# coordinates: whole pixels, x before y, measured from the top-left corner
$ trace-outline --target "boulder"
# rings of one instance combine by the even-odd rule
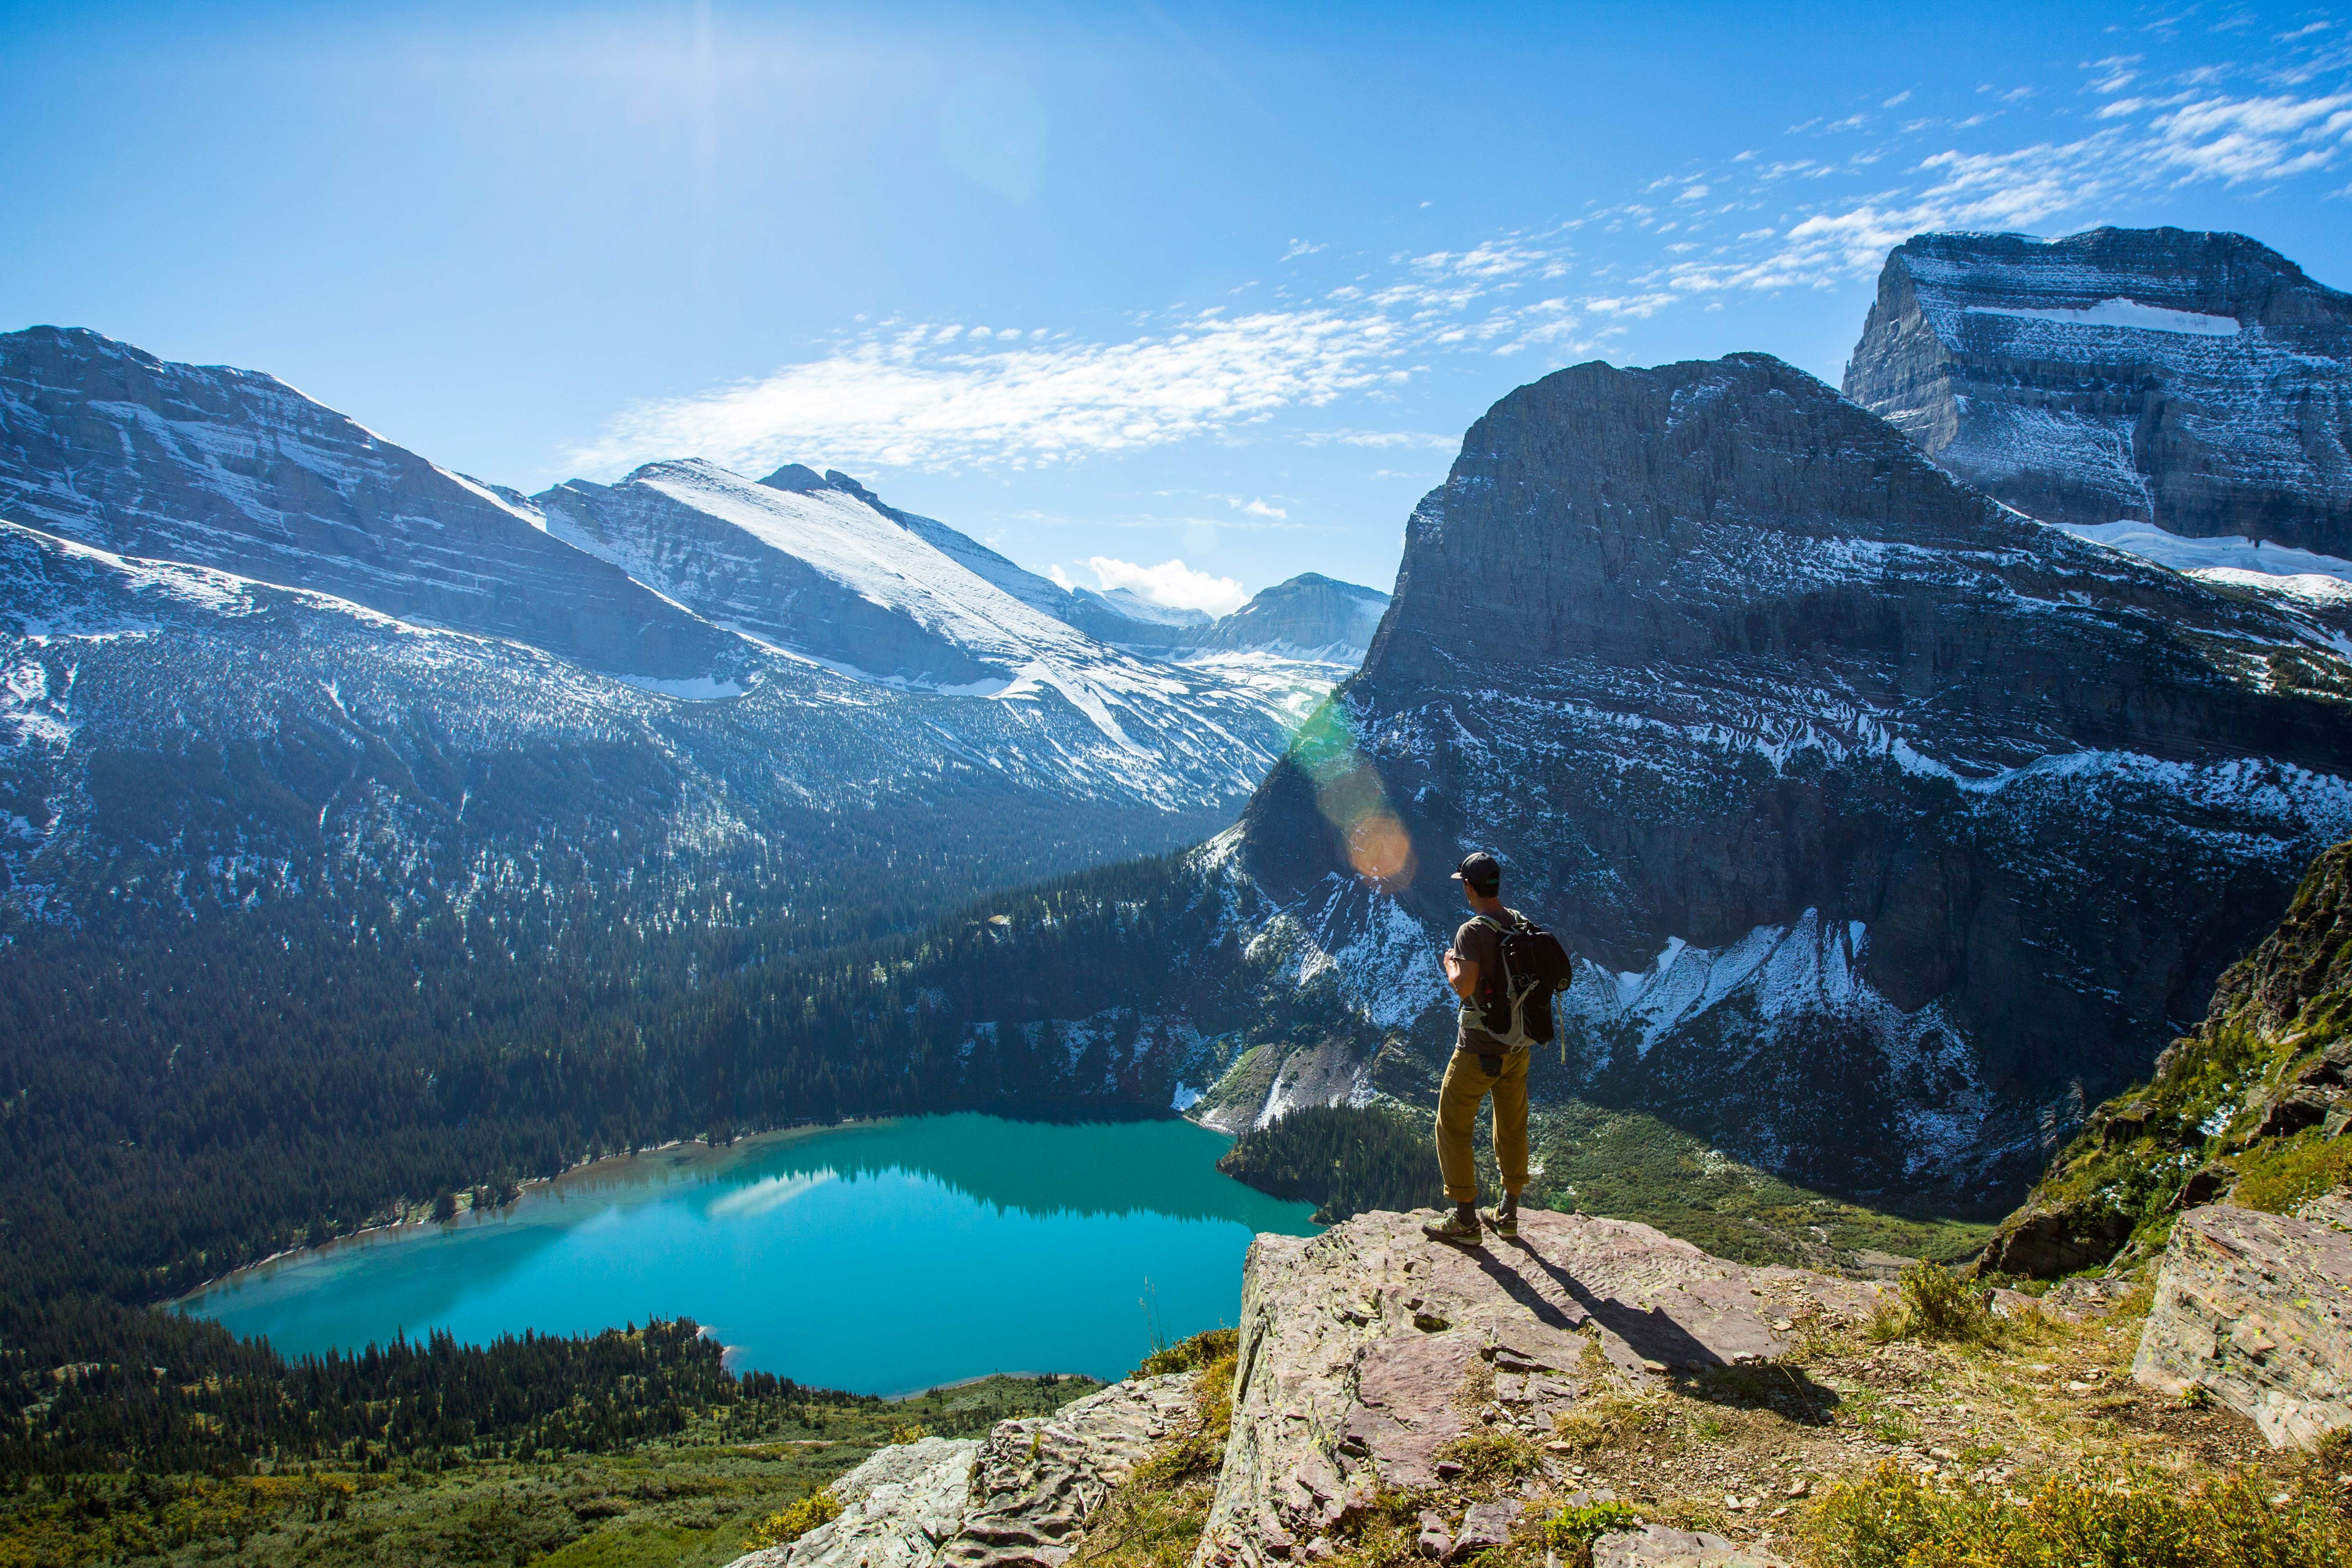
[[[1743,1547],[1712,1533],[1685,1531],[1653,1522],[1637,1531],[1615,1532],[1597,1539],[1592,1549],[1593,1568],[1786,1568],[1786,1560],[1755,1547]]]
[[[1327,1532],[1383,1489],[1441,1486],[1441,1449],[1474,1430],[1550,1437],[1555,1419],[1604,1387],[1770,1357],[1790,1346],[1796,1321],[1816,1314],[1859,1320],[1878,1298],[1871,1286],[1795,1269],[1733,1265],[1639,1223],[1540,1212],[1522,1213],[1518,1240],[1466,1251],[1425,1239],[1419,1226],[1432,1215],[1370,1212],[1312,1238],[1259,1236],[1245,1264],[1233,1427],[1220,1484],[1196,1563],[1215,1568],[1319,1555]],[[1460,1556],[1464,1536],[1497,1521],[1475,1512],[1452,1531],[1442,1515],[1423,1521],[1422,1551]]]
[[[2172,1205],[2178,1211],[2185,1211],[2211,1204],[2236,1183],[2238,1173],[2233,1167],[2219,1163],[2209,1163],[2191,1173]]]
[[[1454,1532],[1448,1556],[1450,1561],[1464,1562],[1482,1552],[1507,1544],[1526,1506],[1515,1499],[1496,1501],[1473,1503],[1466,1509],[1459,1530]]]
[[[1990,1243],[1978,1266],[1979,1271],[2031,1279],[2052,1279],[2107,1261],[2128,1237],[2133,1226],[2130,1216],[2106,1209],[2088,1210],[2074,1206],[2047,1207],[2031,1205],[2011,1219]]]
[[[2286,1137],[2325,1121],[2337,1097],[2315,1087],[2298,1087],[2271,1100],[2254,1129],[2241,1141],[2247,1145],[2264,1139]]]
[[[2142,1135],[2154,1113],[2153,1108],[2142,1101],[2134,1101],[2106,1115],[2099,1130],[2100,1142],[2104,1147],[2113,1148],[2126,1145]]]
[[[2352,1234],[2315,1220],[2216,1205],[2189,1211],[2177,1221],[2158,1279],[2156,1297],[2132,1368],[2137,1382],[2175,1394],[2198,1385],[2253,1421],[2273,1445],[2308,1444],[2328,1432],[2352,1425]]]

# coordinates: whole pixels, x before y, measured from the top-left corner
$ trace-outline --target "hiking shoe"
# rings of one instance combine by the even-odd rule
[[[1482,1216],[1500,1238],[1516,1241],[1518,1234],[1517,1218],[1516,1211],[1507,1213],[1498,1208],[1486,1210]]]
[[[1456,1215],[1449,1213],[1441,1222],[1425,1224],[1422,1227],[1424,1236],[1432,1239],[1461,1247],[1483,1247],[1483,1236],[1477,1225],[1464,1225]]]

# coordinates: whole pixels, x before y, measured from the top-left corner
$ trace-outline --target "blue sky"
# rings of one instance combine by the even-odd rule
[[[2240,228],[2335,286],[2352,286],[2352,11],[2253,5],[762,5],[690,3],[630,5],[15,5],[0,8],[0,185],[8,195],[0,325],[83,324],[173,358],[263,368],[441,464],[524,489],[691,453],[755,474],[789,458],[847,469],[898,503],[960,525],[1031,567],[1214,607],[1303,569],[1388,585],[1411,505],[1443,476],[1469,422],[1513,386],[1587,358],[1636,364],[1761,348],[1835,381],[1891,243],[1937,226],[2064,233],[2102,223]]]

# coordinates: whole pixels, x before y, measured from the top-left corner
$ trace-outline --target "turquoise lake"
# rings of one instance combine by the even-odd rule
[[[730,1347],[730,1364],[829,1387],[896,1395],[995,1372],[1077,1372],[1112,1379],[1130,1370],[1153,1343],[1237,1321],[1242,1258],[1254,1232],[1311,1234],[1310,1205],[1271,1199],[1213,1169],[1230,1140],[1184,1121],[1061,1125],[952,1114],[772,1136],[716,1152],[692,1147],[605,1163],[531,1192],[502,1214],[363,1237],[249,1270],[182,1303],[241,1335],[266,1335],[283,1354],[356,1348],[441,1329],[472,1343],[526,1330],[571,1334],[659,1318],[691,1317]]]

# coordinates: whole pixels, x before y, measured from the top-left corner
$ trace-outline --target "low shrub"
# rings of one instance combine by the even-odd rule
[[[1898,1281],[1915,1335],[1923,1339],[1963,1342],[1995,1342],[2001,1337],[2001,1323],[1990,1314],[1978,1289],[1936,1263],[1922,1260],[1904,1269]]]
[[[1139,1378],[1203,1369],[1221,1358],[1234,1356],[1238,1347],[1238,1331],[1233,1328],[1221,1328],[1205,1331],[1153,1351],[1129,1375]]]
[[[2029,1491],[1937,1486],[1888,1463],[1863,1480],[1841,1484],[1827,1493],[1802,1527],[1810,1562],[1822,1568],[2328,1568],[2352,1560],[2352,1527],[2319,1492],[2297,1489],[2279,1494],[2276,1484],[2248,1469],[2195,1483],[2149,1469],[2104,1474],[2085,1470],[2044,1478]]]
[[[844,1504],[827,1487],[767,1516],[753,1527],[752,1536],[743,1543],[743,1551],[750,1552],[790,1543],[842,1514]]]
[[[1975,1286],[1936,1263],[1922,1260],[1904,1268],[1899,1278],[1899,1300],[1880,1300],[1863,1326],[1866,1336],[1881,1343],[1902,1338],[2000,1346],[2011,1337],[2011,1326],[1991,1315]]]
[[[1580,1453],[1612,1447],[1652,1417],[1652,1412],[1641,1402],[1621,1394],[1613,1394],[1579,1405],[1575,1410],[1554,1416],[1555,1437],[1569,1443]]]
[[[1557,1555],[1563,1568],[1591,1568],[1593,1542],[1604,1534],[1638,1528],[1641,1520],[1635,1510],[1625,1502],[1612,1500],[1589,1502],[1563,1509],[1545,1521],[1542,1537],[1547,1547]]]
[[[1461,1482],[1467,1487],[1517,1479],[1541,1472],[1543,1453],[1534,1443],[1513,1432],[1464,1434],[1436,1449],[1436,1458],[1463,1465]]]

